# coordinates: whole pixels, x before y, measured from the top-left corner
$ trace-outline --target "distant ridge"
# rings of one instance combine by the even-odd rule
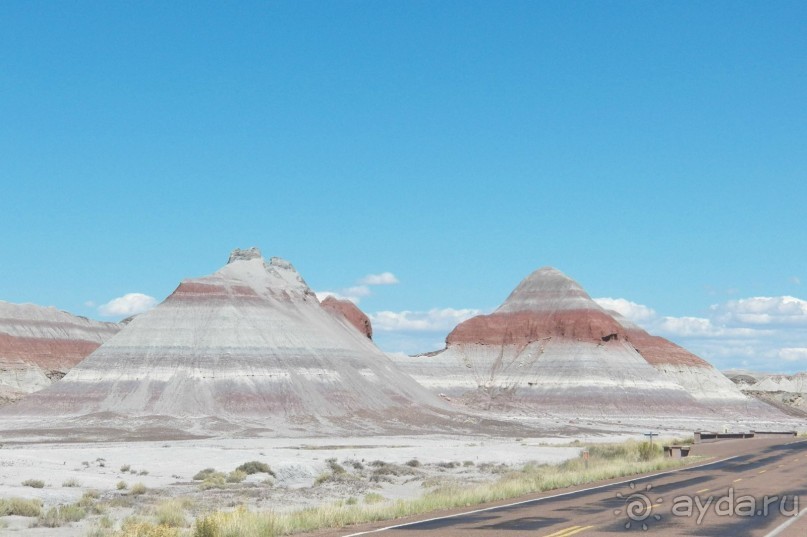
[[[17,399],[29,393],[45,388],[61,378],[73,367],[121,329],[119,324],[89,320],[51,307],[44,307],[31,304],[16,304],[0,301],[0,402]]]

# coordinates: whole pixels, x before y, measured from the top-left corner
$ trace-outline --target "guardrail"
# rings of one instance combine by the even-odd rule
[[[694,443],[712,442],[721,440],[732,439],[746,439],[755,438],[778,437],[793,437],[797,436],[797,431],[753,431],[738,433],[719,433],[703,431],[696,431],[694,434]]]

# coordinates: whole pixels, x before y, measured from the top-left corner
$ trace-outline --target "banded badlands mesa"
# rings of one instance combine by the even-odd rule
[[[597,305],[579,284],[555,268],[542,268],[527,276],[495,311],[463,321],[448,334],[443,349],[414,356],[384,353],[374,344],[371,320],[352,302],[329,297],[321,302],[290,262],[252,249],[233,251],[226,265],[211,275],[183,280],[161,304],[123,323],[102,323],[31,305],[0,304],[0,394],[7,402],[0,410],[0,440],[3,444],[0,472],[0,497],[28,503],[31,512],[3,517],[4,531],[14,535],[141,535],[130,528],[164,527],[167,535],[201,535],[208,513],[240,505],[254,513],[271,508],[273,515],[293,517],[300,508],[356,511],[355,505],[408,506],[422,496],[459,487],[483,487],[524,468],[577,461],[587,446],[643,438],[648,431],[669,440],[691,436],[694,430],[804,430],[804,415],[774,398],[758,396],[783,388],[803,392],[801,377],[727,378],[705,360]],[[298,526],[297,530],[339,525],[332,522]],[[71,508],[83,515],[67,519]]]

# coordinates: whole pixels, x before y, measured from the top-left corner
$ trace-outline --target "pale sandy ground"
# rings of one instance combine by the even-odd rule
[[[129,485],[140,482],[150,489],[146,495],[139,497],[131,508],[113,508],[106,514],[118,519],[138,511],[138,507],[176,496],[193,496],[199,512],[242,504],[277,510],[297,508],[355,497],[360,500],[367,492],[376,492],[387,498],[415,498],[428,490],[422,485],[448,480],[471,482],[495,479],[504,466],[517,466],[530,461],[557,463],[578,456],[581,448],[567,445],[575,438],[526,438],[522,439],[479,437],[420,436],[416,437],[384,437],[285,439],[220,439],[154,442],[7,445],[0,449],[0,498],[18,497],[42,499],[46,507],[78,501],[85,490],[93,489],[101,492],[101,502],[126,495],[115,488],[121,479]],[[227,490],[202,491],[191,477],[208,466],[227,473],[246,461],[266,461],[278,475],[271,487],[265,484],[266,474],[253,474],[244,483]],[[29,528],[33,519],[4,517],[7,527],[0,529],[0,535],[84,536],[99,518],[95,516],[62,528]],[[414,470],[415,475],[389,476],[390,482],[372,483],[368,478],[373,468],[370,463],[378,460],[402,466],[413,458],[423,464]],[[364,478],[346,483],[314,484],[315,479],[328,469],[325,460],[334,457],[354,474],[364,474]],[[46,482],[45,488],[37,489],[20,485],[25,479],[40,479]],[[598,441],[621,440],[625,435],[597,436]],[[365,468],[365,472],[358,472],[347,461],[359,461]],[[80,487],[62,487],[70,478],[79,481]],[[438,463],[458,463],[455,468],[438,467]],[[130,472],[121,472],[123,465],[130,465]],[[579,437],[581,442],[594,439]],[[148,475],[138,475],[144,469]]]

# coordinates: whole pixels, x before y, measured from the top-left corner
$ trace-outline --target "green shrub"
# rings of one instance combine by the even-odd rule
[[[222,488],[226,487],[227,477],[224,473],[218,472],[214,472],[207,475],[203,481],[200,486],[204,490],[215,488]]]
[[[22,482],[22,485],[34,488],[40,488],[38,489],[44,488],[45,484],[44,481],[40,480],[33,479],[29,479]]]
[[[338,463],[336,458],[330,458],[325,461],[329,468],[333,474],[346,474],[346,469]]]
[[[416,459],[412,459],[405,463],[405,464],[410,467],[417,468],[415,467],[420,467],[421,465],[420,461]]]
[[[125,473],[130,471],[131,467],[129,464],[125,464],[127,465],[122,465],[120,468],[120,472]]]
[[[204,480],[210,475],[216,473],[216,470],[213,468],[207,468],[205,469],[200,471],[196,474],[193,476],[193,480],[203,481]]]
[[[657,444],[649,442],[641,442],[638,447],[639,459],[642,461],[649,461],[661,455],[663,450],[661,446]]]
[[[247,475],[244,471],[238,470],[234,470],[227,475],[226,480],[227,483],[241,483],[246,479]]]
[[[67,480],[62,483],[62,487],[66,487],[70,488],[75,487],[80,487],[80,483],[77,479],[73,478]]]
[[[251,475],[257,473],[266,473],[272,476],[272,477],[276,477],[276,475],[272,470],[268,464],[258,461],[251,461],[242,464],[235,469],[246,473],[247,475]]]
[[[364,500],[365,504],[374,504],[379,503],[385,501],[385,497],[378,493],[372,492],[365,495]]]
[[[146,486],[142,483],[139,482],[132,485],[130,492],[133,495],[141,495],[145,494],[147,490]]]
[[[116,486],[117,490],[125,490],[127,487],[127,483],[124,481],[122,480],[118,482]]]

